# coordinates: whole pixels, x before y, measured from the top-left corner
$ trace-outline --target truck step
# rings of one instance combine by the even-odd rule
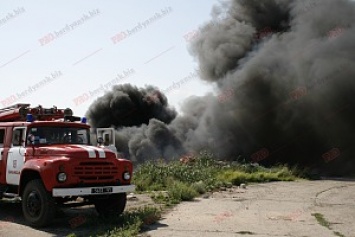
[[[2,196],[6,198],[19,198],[19,195],[14,193],[2,193]]]

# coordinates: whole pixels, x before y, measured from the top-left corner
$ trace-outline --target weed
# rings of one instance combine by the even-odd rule
[[[278,170],[261,171],[257,171],[253,173],[247,173],[239,170],[231,169],[226,170],[221,173],[217,176],[217,179],[225,181],[230,182],[234,185],[240,185],[241,183],[254,182],[259,182],[280,181],[292,181],[296,179],[296,178],[292,173],[291,171],[284,167]]]
[[[329,229],[331,229],[330,226],[330,224],[324,217],[321,213],[313,213],[312,216],[314,216],[319,224]]]
[[[93,217],[88,220],[85,224],[89,227],[95,227],[91,236],[102,237],[124,237],[137,236],[141,230],[144,225],[148,225],[154,223],[161,218],[161,210],[154,207],[148,206],[143,207],[131,210],[129,212],[125,212],[121,215],[103,219],[97,217]],[[66,237],[76,237],[77,235],[74,232]]]
[[[248,231],[240,231],[236,233],[243,235],[245,234],[248,235],[254,235],[255,233]]]
[[[330,224],[324,217],[321,213],[313,213],[312,216],[314,216],[319,224],[325,227],[330,230],[331,230]],[[345,237],[344,235],[337,231],[333,231],[334,235],[341,237]]]
[[[174,181],[174,183],[170,186],[168,187],[168,191],[169,195],[172,200],[176,200],[177,202],[186,201],[190,201],[194,199],[194,198],[198,196],[198,192],[195,189],[188,185],[182,182],[178,181]]]
[[[334,233],[333,231],[334,235],[341,237],[345,237],[346,236],[340,233],[341,232],[334,231]]]
[[[66,236],[67,237],[76,237],[78,236],[74,233],[72,233]]]
[[[197,193],[202,194],[206,193],[206,185],[203,181],[200,181],[193,183],[191,186]]]
[[[179,181],[183,183],[190,184],[199,183],[197,182],[203,181],[205,188],[212,186],[216,183],[216,174],[223,168],[213,158],[206,156],[200,155],[202,156],[197,156],[193,163],[185,164],[177,161],[166,164],[162,162],[148,162],[142,165],[139,170],[135,172],[133,181],[136,186],[136,191],[152,191],[167,190],[175,181]],[[200,193],[204,190],[201,185],[197,186],[194,186],[200,190],[195,190]]]

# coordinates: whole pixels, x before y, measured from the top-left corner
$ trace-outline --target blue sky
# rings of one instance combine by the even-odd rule
[[[192,95],[202,95],[212,90],[211,86],[203,82],[196,77],[187,81],[182,80],[192,74],[198,66],[188,51],[189,40],[198,32],[198,27],[209,20],[212,6],[219,2],[215,0],[196,0],[192,1],[164,0],[145,1],[141,0],[119,1],[92,1],[84,0],[70,1],[66,0],[58,1],[0,1],[0,76],[2,84],[0,88],[0,107],[8,106],[14,103],[30,103],[34,106],[39,104],[49,107],[55,105],[62,108],[71,107],[76,115],[84,115],[91,103],[114,83],[130,83],[140,87],[149,84],[165,90],[178,82],[174,89],[168,90],[167,96],[171,104],[178,109],[182,101]]]

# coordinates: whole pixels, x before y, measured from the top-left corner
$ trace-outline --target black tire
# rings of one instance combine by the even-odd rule
[[[105,217],[113,216],[117,216],[123,213],[124,210],[126,205],[127,199],[126,193],[121,193],[117,194],[114,194],[110,195],[106,198],[99,198],[94,200],[95,208],[99,215]]]
[[[22,206],[23,214],[25,218],[32,226],[41,227],[48,225],[54,218],[56,209],[54,200],[51,196],[46,190],[41,180],[37,179],[36,180],[32,180],[28,182],[24,189],[22,197]]]

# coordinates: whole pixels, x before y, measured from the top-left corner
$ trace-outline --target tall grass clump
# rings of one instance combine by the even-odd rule
[[[216,181],[216,174],[224,168],[209,154],[205,153],[192,157],[188,163],[183,163],[180,161],[172,161],[167,163],[162,161],[150,161],[142,165],[134,174],[134,182],[137,191],[155,191],[171,189],[171,185],[176,181],[180,182],[176,187],[181,187],[181,183],[191,186],[193,183],[203,182],[203,186],[207,187],[213,185]]]

